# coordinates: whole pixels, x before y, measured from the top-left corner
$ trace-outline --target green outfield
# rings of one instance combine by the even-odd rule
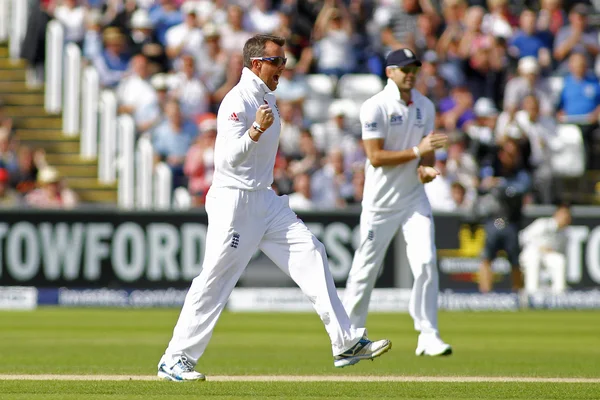
[[[418,358],[414,356],[416,337],[408,314],[372,314],[369,319],[369,336],[376,339],[386,337],[393,341],[393,350],[373,362],[365,361],[342,370],[334,368],[326,334],[317,316],[310,314],[249,314],[225,313],[218,324],[211,343],[197,369],[209,376],[206,383],[180,384],[148,380],[156,373],[156,365],[167,343],[179,310],[77,309],[44,308],[33,312],[0,312],[0,399],[153,399],[185,396],[195,398],[239,399],[257,398],[305,399],[338,398],[374,399],[387,398],[421,399],[600,399],[600,383],[572,383],[549,380],[545,382],[526,382],[532,378],[595,378],[600,381],[600,313],[571,311],[496,313],[441,313],[440,324],[444,339],[453,345],[456,354],[444,359]],[[328,382],[295,381],[295,376],[321,377]],[[524,382],[498,382],[499,377],[523,378]],[[241,375],[245,380],[274,378],[273,382],[241,381]],[[133,380],[119,381],[107,375],[120,375]],[[42,374],[63,376],[45,376],[46,381],[31,380]],[[447,376],[448,382],[431,382]],[[407,378],[408,382],[392,381]]]

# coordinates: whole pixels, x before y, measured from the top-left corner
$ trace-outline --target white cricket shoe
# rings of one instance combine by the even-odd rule
[[[206,379],[205,375],[194,370],[194,366],[185,356],[181,356],[172,367],[168,366],[163,357],[159,363],[157,376],[164,380],[179,382],[202,381]]]
[[[448,344],[443,341],[437,334],[423,334],[423,333],[419,335],[418,344],[415,353],[418,356],[448,356],[452,354],[452,347]]]
[[[341,354],[334,357],[334,366],[339,368],[355,364],[364,359],[373,359],[383,354],[392,348],[392,343],[388,340],[370,341],[365,334],[353,347]]]

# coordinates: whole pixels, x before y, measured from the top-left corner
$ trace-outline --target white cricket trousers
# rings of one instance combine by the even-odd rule
[[[566,259],[565,255],[555,251],[543,252],[536,248],[529,247],[525,247],[520,256],[520,262],[525,274],[525,289],[527,293],[532,294],[538,291],[540,287],[540,272],[542,267],[546,268],[550,275],[552,284],[551,288],[553,293],[563,293],[566,288]]]
[[[439,334],[437,321],[439,280],[436,262],[436,252],[434,236],[434,225],[428,200],[423,198],[420,202],[414,202],[401,210],[388,212],[363,210],[360,219],[360,245],[355,254],[344,295],[344,304],[354,327],[365,327],[371,295],[388,248],[397,231],[401,228],[405,240],[407,257],[414,280],[409,306],[409,312],[413,319],[416,330],[428,334]]]
[[[365,330],[353,328],[339,298],[330,272],[324,247],[289,207],[287,196],[278,196],[270,189],[251,191],[212,187],[207,195],[206,208],[208,215],[208,226],[205,254],[201,273],[193,281],[188,292],[171,340],[165,353],[166,362],[173,362],[182,354],[195,364],[205,351],[217,321],[227,302],[234,287],[256,250],[260,249],[280,268],[292,278],[311,302],[323,322],[331,340],[333,355],[341,354],[359,341]]]

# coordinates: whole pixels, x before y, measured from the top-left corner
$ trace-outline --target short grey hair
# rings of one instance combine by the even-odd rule
[[[282,47],[285,45],[285,38],[277,36],[271,35],[266,35],[260,34],[254,36],[247,40],[244,46],[243,51],[244,66],[248,68],[252,68],[252,58],[259,57],[263,57],[267,42],[272,42]]]

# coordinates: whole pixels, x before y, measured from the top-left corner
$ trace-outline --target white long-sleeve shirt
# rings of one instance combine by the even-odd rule
[[[250,70],[244,67],[240,81],[224,98],[219,109],[217,117],[217,135],[215,147],[215,168],[212,186],[234,188],[245,190],[257,190],[269,188],[273,181],[273,170],[277,152],[281,127],[279,114],[275,104],[276,99],[262,80]],[[274,122],[261,136],[257,143],[250,138],[249,132],[259,106],[267,103],[273,111]]]

